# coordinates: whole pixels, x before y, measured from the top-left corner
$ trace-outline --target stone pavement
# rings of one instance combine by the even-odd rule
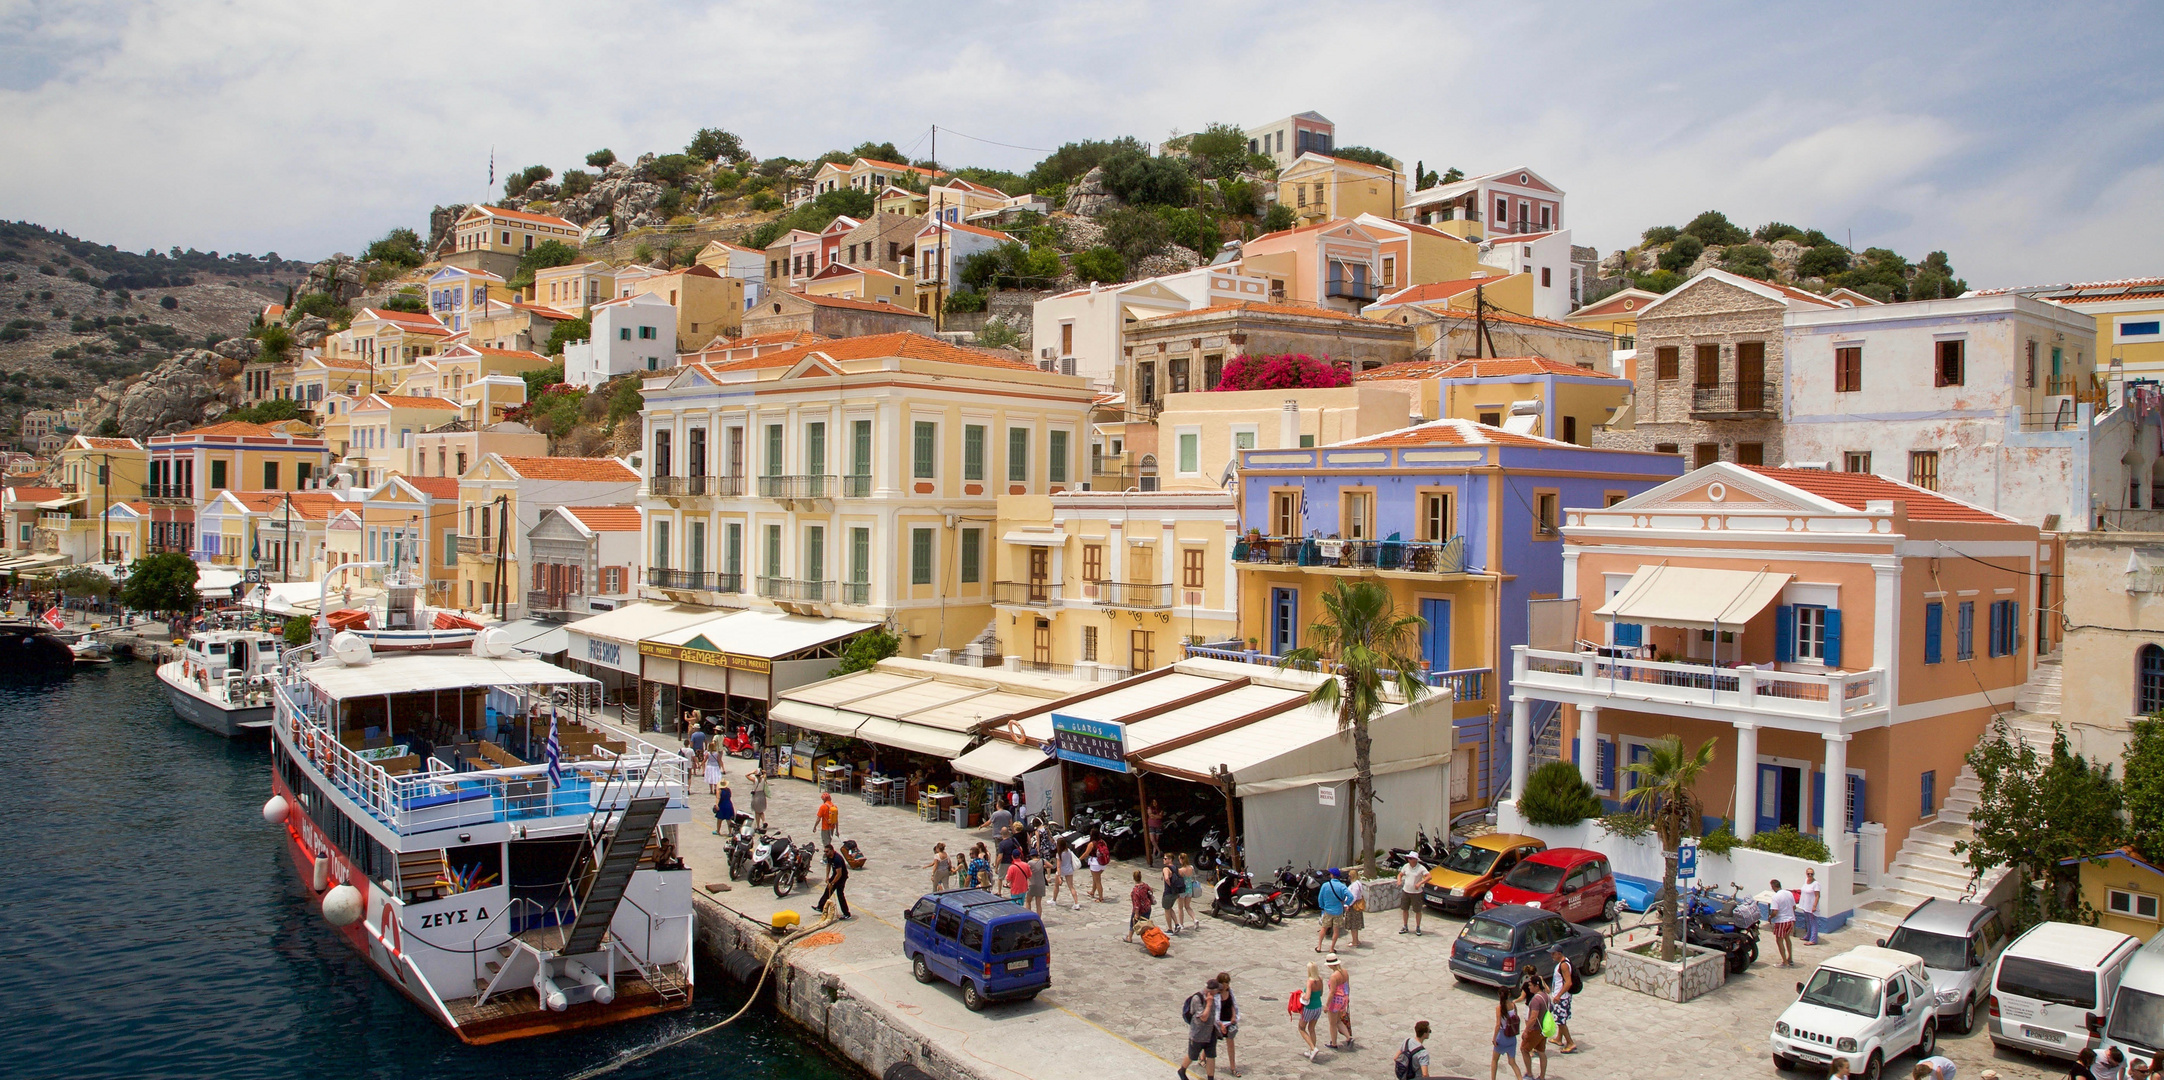
[[[1461,920],[1430,916],[1424,937],[1398,935],[1396,913],[1370,913],[1361,946],[1340,949],[1351,972],[1356,1047],[1308,1061],[1283,1005],[1312,960],[1316,921],[1311,915],[1260,931],[1202,916],[1199,930],[1174,936],[1171,956],[1153,960],[1136,945],[1122,943],[1133,863],[1106,872],[1107,903],[1045,910],[1053,951],[1053,986],[1035,1001],[968,1014],[953,986],[915,984],[899,951],[903,910],[930,885],[923,867],[938,840],[958,854],[987,834],[919,820],[913,809],[867,806],[855,795],[838,795],[841,836],[857,840],[869,860],[848,886],[856,921],[837,925],[845,941],[820,949],[824,969],[841,974],[851,989],[908,1016],[929,1041],[992,1076],[1081,1077],[1171,1076],[1186,1046],[1180,1003],[1219,970],[1230,971],[1243,1014],[1238,1060],[1247,1076],[1388,1077],[1391,1057],[1416,1020],[1429,1020],[1434,1075],[1487,1076],[1494,993],[1453,980],[1446,961]],[[1591,980],[1577,1000],[1572,1026],[1582,1050],[1550,1059],[1553,1078],[1723,1078],[1774,1074],[1766,1040],[1774,1020],[1819,958],[1868,941],[1864,932],[1850,929],[1798,950],[1798,968],[1781,971],[1767,958],[1711,996],[1678,1006]],[[2065,1074],[2046,1061],[1997,1052],[1983,1032],[1942,1039],[1942,1052],[1958,1063],[1963,1080],[1990,1066],[2007,1080],[2040,1080]],[[817,792],[809,782],[775,780],[767,818],[800,842],[813,835]],[[710,835],[712,798],[696,792],[699,828],[686,828],[686,855],[700,885],[728,881],[720,840]],[[801,887],[788,899],[739,883],[714,898],[761,919],[782,907],[797,910],[810,922],[818,890]],[[729,760],[739,810],[746,809],[741,780],[749,761]]]

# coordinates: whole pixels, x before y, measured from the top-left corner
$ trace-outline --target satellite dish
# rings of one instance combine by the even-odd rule
[[[473,638],[471,649],[473,656],[484,658],[501,658],[513,651],[513,643],[508,632],[500,627],[493,627],[479,630]]]
[[[372,650],[366,639],[351,631],[340,631],[331,638],[330,646],[333,653],[342,664],[351,667],[367,666],[372,660]]]

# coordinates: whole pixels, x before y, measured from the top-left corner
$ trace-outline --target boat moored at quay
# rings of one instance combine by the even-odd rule
[[[600,684],[481,637],[470,650],[376,653],[359,637],[342,634],[291,653],[273,686],[272,787],[263,816],[284,828],[298,874],[328,922],[384,978],[466,1043],[483,1044],[604,1024],[687,1007],[693,996],[692,877],[676,853],[676,830],[690,818],[681,756],[599,725]]]

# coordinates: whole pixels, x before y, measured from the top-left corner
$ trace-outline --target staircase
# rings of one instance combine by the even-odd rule
[[[1529,760],[1527,774],[1550,761],[1565,760],[1561,737],[1560,704],[1552,701],[1534,701],[1532,705],[1529,718]],[[1512,743],[1510,728],[1514,713],[1506,707],[1497,719],[1498,751],[1492,766],[1493,803],[1515,798],[1516,793],[1509,791],[1512,770],[1509,754]]]
[[[1886,879],[1874,893],[1874,899],[1856,908],[1852,923],[1877,937],[1890,933],[1915,906],[1930,898],[1953,900],[1989,895],[2005,875],[2003,868],[1981,876],[1970,893],[1971,872],[1964,856],[1953,853],[1954,843],[1973,838],[1968,814],[1979,806],[1980,779],[1966,764],[1942,799],[1935,820],[1910,831],[1888,869]],[[2017,711],[2002,715],[2016,735],[2041,753],[2049,753],[2060,706],[2062,668],[2059,655],[2040,659],[2015,700]]]
[[[618,820],[617,829],[594,866],[577,906],[577,917],[557,954],[577,957],[598,951],[631,878],[638,867],[669,800],[665,795],[630,799]]]

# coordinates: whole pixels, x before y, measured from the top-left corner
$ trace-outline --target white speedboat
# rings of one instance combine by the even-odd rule
[[[159,666],[157,673],[177,714],[191,723],[229,738],[268,732],[273,714],[271,683],[278,670],[283,641],[276,635],[254,630],[204,630],[190,634],[183,643],[178,658]]]

